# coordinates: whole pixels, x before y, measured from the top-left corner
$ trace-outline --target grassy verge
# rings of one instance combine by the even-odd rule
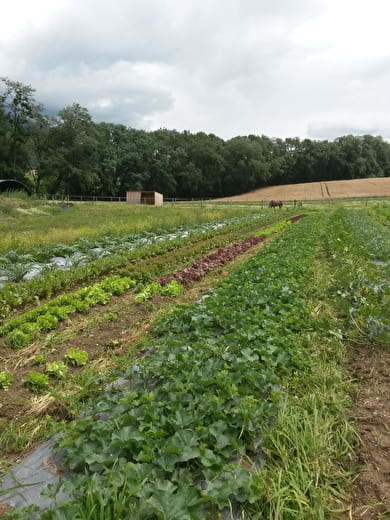
[[[94,237],[106,234],[136,233],[145,231],[166,230],[185,225],[199,224],[212,221],[259,212],[259,207],[211,206],[206,207],[201,204],[186,207],[168,206],[158,207],[134,206],[123,203],[102,203],[96,202],[76,203],[65,212],[58,203],[35,201],[27,199],[0,198],[0,232],[2,236],[0,247],[0,253],[13,249],[24,251],[39,244],[63,243],[70,244],[82,237]]]

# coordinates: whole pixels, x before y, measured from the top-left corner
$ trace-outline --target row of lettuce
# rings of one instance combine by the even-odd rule
[[[61,481],[62,490],[72,496],[71,500],[45,512],[45,518],[87,518],[86,512],[92,503],[94,518],[203,519],[210,513],[224,515],[244,509],[257,501],[258,473],[251,470],[263,466],[262,432],[269,429],[278,408],[284,380],[290,373],[306,369],[306,332],[310,326],[310,310],[304,296],[304,288],[310,279],[322,216],[312,215],[288,229],[259,254],[236,270],[232,275],[195,304],[183,307],[160,321],[150,345],[150,355],[139,360],[126,375],[129,387],[125,390],[113,389],[91,405],[82,418],[72,423],[61,444],[66,450],[66,463],[73,471],[72,478]],[[55,495],[60,485],[56,485],[48,492]]]
[[[11,282],[5,284],[0,290],[0,320],[8,317],[12,311],[42,299],[50,297],[54,294],[65,290],[69,290],[76,285],[96,281],[103,276],[110,274],[122,273],[129,269],[132,263],[142,258],[156,256],[198,241],[205,241],[235,231],[249,232],[259,226],[266,226],[278,220],[278,216],[272,215],[255,214],[245,218],[227,219],[218,223],[214,223],[214,226],[189,228],[178,237],[173,234],[166,235],[165,239],[151,245],[145,244],[123,250],[115,249],[108,254],[89,262],[84,265],[74,266],[68,270],[50,270],[41,273],[39,277],[21,283]]]

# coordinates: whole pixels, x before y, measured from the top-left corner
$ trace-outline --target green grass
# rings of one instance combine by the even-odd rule
[[[93,202],[79,202],[64,211],[58,203],[54,202],[32,201],[21,199],[0,198],[0,231],[2,238],[0,246],[0,252],[17,248],[24,250],[39,244],[60,243],[71,244],[81,237],[92,237],[105,234],[136,233],[146,231],[166,230],[185,225],[191,225],[259,212],[259,207],[211,206],[204,206],[200,204],[185,207],[177,206],[166,206],[158,207],[129,205],[125,203]],[[5,213],[6,219],[1,217]]]

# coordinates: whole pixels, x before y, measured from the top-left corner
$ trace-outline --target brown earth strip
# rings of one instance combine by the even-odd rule
[[[352,488],[350,501],[352,505],[347,518],[355,520],[361,519],[369,520],[390,518],[390,371],[390,349],[374,345],[352,345],[348,369],[353,379],[356,383],[356,389],[352,411],[352,420],[361,438],[362,443],[357,451],[355,460],[351,463],[353,471],[360,470]]]

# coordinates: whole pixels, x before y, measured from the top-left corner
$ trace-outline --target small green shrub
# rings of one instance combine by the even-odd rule
[[[42,365],[46,363],[47,359],[45,354],[36,354],[33,359],[33,363],[38,365]]]
[[[180,295],[183,291],[183,287],[178,281],[174,280],[170,282],[163,287],[162,286],[160,291],[163,295],[176,297],[176,296]]]
[[[49,375],[58,379],[63,379],[66,377],[68,370],[68,366],[62,361],[53,361],[55,362],[50,362],[46,364],[46,373]]]
[[[116,313],[112,312],[108,312],[105,316],[106,320],[110,322],[115,321],[118,317],[118,315]]]
[[[49,379],[47,375],[39,372],[32,372],[26,376],[24,383],[31,392],[37,393],[41,393],[49,387]]]
[[[27,322],[23,324],[22,324],[20,328],[20,330],[28,335],[29,335],[32,340],[37,338],[40,332],[38,325],[34,323]]]
[[[58,323],[58,319],[54,316],[50,314],[45,314],[43,315],[38,317],[36,321],[37,324],[40,330],[45,331],[53,330],[53,329],[57,328]]]
[[[6,342],[6,345],[14,349],[20,349],[25,347],[29,344],[32,339],[30,336],[21,330],[16,329],[7,334],[5,344]]]
[[[11,385],[13,381],[13,376],[11,373],[4,371],[0,371],[0,388],[3,389],[8,389]]]
[[[66,361],[70,364],[76,366],[83,366],[87,363],[88,359],[88,353],[85,351],[81,349],[75,348],[69,348],[66,353],[65,356]]]

